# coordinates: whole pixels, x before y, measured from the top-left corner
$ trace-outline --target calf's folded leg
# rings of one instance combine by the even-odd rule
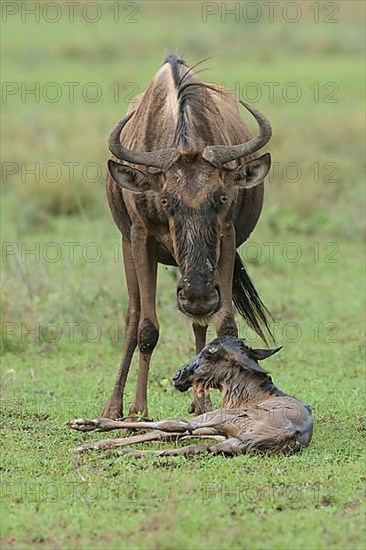
[[[158,451],[144,451],[131,448],[125,448],[118,451],[118,454],[136,457],[153,456],[183,456],[188,457],[207,452],[214,454],[222,454],[232,456],[241,452],[240,447],[240,440],[235,438],[231,438],[223,442],[215,445],[204,443],[193,444],[183,447]]]

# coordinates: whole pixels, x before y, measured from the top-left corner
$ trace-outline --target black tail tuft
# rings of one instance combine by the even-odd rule
[[[261,300],[242,262],[238,252],[236,252],[234,265],[233,286],[233,302],[240,315],[245,319],[248,324],[261,338],[268,346],[268,342],[262,328],[263,325],[273,344],[275,342],[274,337],[270,328],[269,322],[273,317]]]

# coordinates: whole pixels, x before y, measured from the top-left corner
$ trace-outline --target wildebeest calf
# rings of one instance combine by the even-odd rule
[[[173,376],[173,384],[180,391],[185,392],[194,385],[197,391],[207,392],[210,387],[219,389],[223,398],[223,408],[200,415],[192,420],[167,420],[152,422],[137,422],[115,421],[104,418],[93,420],[78,419],[69,423],[71,428],[83,431],[102,431],[121,428],[154,431],[140,435],[102,441],[77,447],[78,451],[116,447],[156,440],[173,440],[191,437],[217,440],[216,444],[202,443],[158,451],[142,451],[131,448],[122,448],[119,453],[137,456],[152,454],[161,456],[182,455],[188,456],[206,451],[216,454],[232,455],[256,451],[280,453],[290,453],[298,451],[309,444],[312,435],[313,425],[310,408],[297,399],[281,391],[273,382],[271,377],[260,365],[258,361],[267,358],[281,349],[250,349],[243,340],[229,336],[217,337]]]

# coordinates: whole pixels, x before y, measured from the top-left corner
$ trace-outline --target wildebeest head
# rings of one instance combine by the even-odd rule
[[[224,336],[215,339],[204,347],[201,352],[197,355],[183,367],[176,372],[172,378],[175,388],[182,392],[186,391],[195,383],[200,386],[204,386],[214,388],[219,388],[222,382],[228,381],[239,374],[241,378],[247,374],[256,374],[260,376],[266,376],[267,372],[262,368],[258,362],[278,352],[282,348],[270,349],[253,349],[247,346],[243,340],[232,336]]]
[[[182,152],[175,148],[143,152],[138,152],[125,148],[120,141],[120,133],[134,112],[129,113],[115,128],[110,135],[109,147],[115,158],[120,161],[143,166],[142,171],[112,159],[108,163],[109,170],[115,182],[124,189],[137,193],[136,204],[156,225],[155,231],[163,228],[161,241],[166,240],[166,246],[180,269],[181,275],[177,289],[178,308],[184,313],[196,317],[208,317],[220,309],[220,290],[218,267],[221,251],[222,236],[232,227],[234,208],[240,188],[248,189],[261,183],[269,171],[271,162],[269,153],[245,162],[245,158],[267,143],[271,136],[271,126],[265,117],[255,109],[244,104],[257,120],[260,130],[259,136],[243,144],[231,146],[207,146],[200,152]],[[235,168],[228,169],[224,164],[244,158],[244,162]]]

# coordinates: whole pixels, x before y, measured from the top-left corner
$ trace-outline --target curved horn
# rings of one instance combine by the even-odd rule
[[[243,101],[239,101],[255,118],[259,126],[260,131],[258,136],[242,144],[231,146],[206,146],[203,152],[202,157],[207,161],[216,166],[220,167],[226,163],[249,155],[260,149],[270,140],[272,133],[272,128],[267,118],[256,109]]]
[[[161,170],[165,170],[178,158],[179,154],[176,148],[164,149],[148,152],[136,152],[128,149],[123,146],[120,141],[120,134],[126,124],[136,111],[131,111],[120,121],[116,125],[112,130],[109,137],[109,141],[108,145],[111,152],[116,158],[130,163],[155,167]]]

